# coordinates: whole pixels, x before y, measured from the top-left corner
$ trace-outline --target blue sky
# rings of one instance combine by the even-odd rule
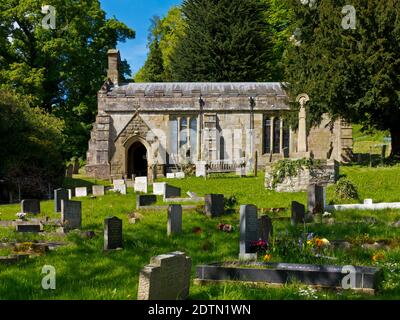
[[[173,5],[179,5],[184,1],[180,0],[100,0],[102,8],[107,14],[108,18],[115,16],[119,20],[136,31],[136,38],[125,43],[119,43],[118,48],[121,52],[121,57],[129,62],[133,73],[136,73],[144,63],[148,52],[147,45],[147,40],[148,30],[151,24],[150,19],[155,15],[164,16]]]

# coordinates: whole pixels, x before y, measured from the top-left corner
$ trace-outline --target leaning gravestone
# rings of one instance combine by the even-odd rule
[[[41,212],[40,207],[40,201],[35,199],[31,199],[27,200],[22,200],[21,203],[21,212],[24,213],[38,214]]]
[[[113,250],[124,247],[123,246],[122,227],[122,220],[116,217],[111,217],[113,218],[106,218],[104,221],[104,249],[105,251],[109,250]]]
[[[87,187],[78,187],[76,188],[75,189],[75,197],[87,197]]]
[[[259,230],[257,210],[257,207],[253,205],[242,205],[240,208],[240,247],[239,260],[253,260],[257,259],[257,253],[253,251],[251,247],[251,243],[259,240],[258,234]]]
[[[172,198],[180,197],[181,195],[181,190],[180,188],[171,186],[167,184],[165,187],[165,191],[164,196],[165,199]]]
[[[93,185],[92,188],[92,192],[93,196],[104,196],[105,192],[105,187],[102,185]]]
[[[136,208],[138,209],[142,206],[149,206],[157,202],[157,197],[154,195],[141,195],[137,194],[136,197]]]
[[[273,235],[273,227],[272,220],[269,216],[265,215],[258,219],[259,228],[259,232],[258,237],[260,239],[268,242],[269,243]]]
[[[161,255],[152,258],[149,265],[145,266],[140,273],[137,300],[184,300],[188,298],[189,294],[191,269],[192,263],[191,258],[186,256],[181,252],[175,252],[167,254]]]
[[[81,202],[77,201],[62,200],[61,205],[61,222],[63,226],[64,232],[68,232],[68,231],[76,229],[80,229],[82,224],[82,207]]]
[[[323,213],[325,205],[325,190],[323,186],[315,185],[317,184],[313,184],[308,186],[308,210],[311,214],[322,213]]]
[[[295,201],[292,202],[291,213],[291,221],[292,225],[295,225],[299,223],[303,223],[305,218],[305,206]]]
[[[68,190],[64,189],[58,189],[54,190],[54,208],[55,212],[61,212],[61,201],[64,200],[68,200],[69,198],[69,194]]]
[[[205,196],[205,211],[206,215],[212,218],[215,217],[221,216],[224,212],[224,195],[220,194],[210,194]]]
[[[168,209],[168,217],[167,232],[168,236],[170,236],[174,234],[178,234],[182,232],[182,206],[180,205],[170,205]]]

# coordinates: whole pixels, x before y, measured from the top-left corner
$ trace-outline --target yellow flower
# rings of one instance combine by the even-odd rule
[[[313,246],[313,240],[308,240],[307,243],[307,245],[311,246],[312,244]]]
[[[372,257],[372,261],[375,262],[382,260],[384,260],[385,256],[382,252],[377,252],[379,253],[375,253]]]
[[[267,263],[268,262],[272,259],[272,255],[270,254],[266,254],[263,259],[263,261]]]

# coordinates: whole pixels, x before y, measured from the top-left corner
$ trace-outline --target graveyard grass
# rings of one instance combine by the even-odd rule
[[[67,246],[14,265],[0,265],[0,299],[120,299],[125,300],[136,299],[139,273],[142,268],[149,263],[151,257],[168,252],[183,251],[193,259],[192,281],[195,277],[195,265],[207,263],[237,260],[239,250],[238,211],[213,220],[195,211],[183,212],[183,234],[167,238],[167,210],[160,212],[140,212],[145,218],[136,224],[128,224],[128,214],[136,211],[135,196],[132,189],[128,189],[128,196],[111,193],[93,199],[89,197],[81,198],[83,210],[83,231],[96,231],[95,239],[85,239],[75,231],[63,238],[53,232],[47,235],[18,234],[11,228],[0,228],[0,242],[22,241],[31,242],[37,240],[68,242]],[[332,240],[345,240],[355,243],[364,241],[372,242],[386,239],[392,248],[384,252],[384,261],[375,263],[370,259],[377,251],[355,247],[349,251],[335,250],[336,261],[302,258],[297,255],[273,256],[272,262],[320,263],[346,265],[383,266],[385,271],[385,279],[379,292],[374,296],[357,292],[346,291],[310,290],[298,283],[288,284],[281,288],[244,284],[209,285],[201,286],[192,283],[189,299],[226,299],[230,300],[261,299],[400,299],[400,232],[398,228],[390,227],[390,223],[400,220],[400,211],[388,210],[375,212],[363,212],[359,211],[339,212],[332,214],[337,224],[331,225],[318,221],[313,225],[290,227],[290,220],[274,220],[274,235],[289,233],[295,239],[303,232],[315,232],[318,236]],[[182,188],[182,196],[186,196],[187,191],[195,192],[201,196],[208,193],[221,193],[227,196],[235,196],[240,204],[255,204],[258,208],[289,207],[292,200],[306,204],[306,193],[281,194],[264,189],[263,173],[259,172],[258,177],[239,178],[228,175],[215,175],[208,179],[190,177],[183,180],[168,180],[171,185]],[[360,199],[371,198],[376,202],[385,201],[398,201],[400,192],[400,166],[373,168],[357,166],[341,167],[341,174],[347,176],[358,188]],[[123,220],[124,250],[103,252],[103,220],[109,216],[117,216]],[[43,276],[40,271],[45,264],[56,267],[56,290],[42,290],[41,283]],[[0,206],[0,220],[12,220],[19,211],[19,205]],[[79,176],[65,181],[65,187],[92,185],[95,181]],[[53,201],[41,203],[42,215],[59,219],[59,214],[53,213]],[[232,224],[236,229],[233,233],[225,233],[216,229],[219,223]],[[327,194],[328,201],[340,202],[335,196],[334,187],[329,187]],[[0,255],[8,255],[10,251],[0,247]],[[365,216],[376,218],[376,224],[366,220]],[[290,211],[270,216],[290,216]],[[195,227],[201,227],[201,234],[192,233]],[[46,231],[54,231],[52,227],[46,227]]]

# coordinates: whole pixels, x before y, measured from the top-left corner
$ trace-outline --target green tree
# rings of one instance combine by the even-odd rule
[[[11,91],[0,89],[0,180],[5,181],[7,185],[7,190],[16,192],[19,184],[23,196],[41,197],[48,192],[49,184],[53,187],[60,186],[63,180],[65,167],[62,155],[62,146],[64,141],[64,137],[62,133],[64,124],[62,121],[39,108],[32,108],[29,104],[29,98]]]
[[[272,72],[268,63],[271,59],[271,29],[266,20],[266,13],[268,7],[265,1],[257,0],[185,0],[182,7],[183,16],[186,26],[184,35],[180,39],[171,59],[172,63],[171,67],[174,80],[179,81],[266,81],[272,79]]]
[[[135,37],[135,32],[114,18],[107,19],[105,12],[101,9],[99,0],[54,0],[50,3],[56,8],[56,30],[43,28],[41,23],[44,16],[41,12],[42,2],[34,0],[2,0],[0,6],[0,84],[15,89],[19,92],[30,97],[33,106],[39,106],[66,121],[65,133],[69,136],[64,147],[65,156],[69,158],[74,155],[83,156],[86,152],[91,125],[94,121],[97,108],[97,92],[105,79],[107,67],[107,50],[116,47],[117,43]],[[123,73],[128,77],[130,73],[128,63],[124,61],[122,67]]]
[[[291,30],[296,36],[286,55],[286,78],[289,94],[293,102],[297,94],[305,92],[312,98],[307,106],[312,122],[317,122],[325,111],[335,118],[342,117],[350,122],[363,124],[364,128],[373,128],[381,130],[390,130],[392,138],[392,158],[400,158],[400,88],[400,4],[398,0],[356,0],[352,1],[356,15],[355,29],[342,26],[342,21],[346,22],[351,11],[341,12],[347,2],[343,0],[322,0],[313,5],[302,5],[296,0],[286,0],[295,17]]]

